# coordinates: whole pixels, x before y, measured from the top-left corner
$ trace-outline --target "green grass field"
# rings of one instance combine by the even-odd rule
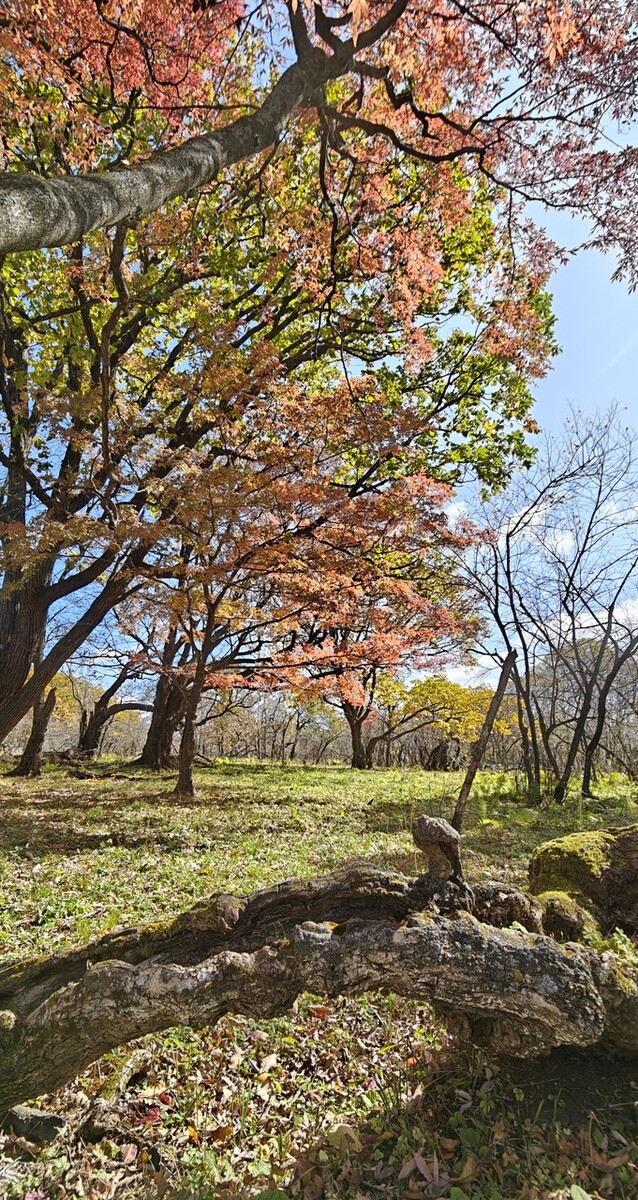
[[[130,1080],[126,1079],[131,1047],[112,1053],[79,1081],[43,1104],[69,1118],[67,1133],[41,1149],[12,1136],[0,1137],[0,1196],[48,1199],[76,1196],[163,1196],[252,1200],[253,1196],[349,1199],[449,1196],[451,1200],[531,1200],[638,1195],[638,1173],[632,1105],[638,1098],[629,1069],[610,1070],[607,1095],[599,1094],[601,1064],[570,1060],[543,1085],[543,1073],[487,1061],[480,1053],[454,1046],[422,1006],[387,996],[327,1004],[306,997],[284,1018],[259,1024],[233,1017],[200,1034],[180,1029],[136,1044],[145,1057]],[[116,927],[172,914],[214,891],[252,891],[296,875],[316,875],[357,859],[412,873],[419,869],[409,831],[416,812],[450,815],[461,777],[410,770],[357,773],[348,769],[228,764],[198,772],[198,798],[187,805],[170,796],[173,781],[111,764],[96,778],[77,780],[52,767],[36,782],[0,778],[0,951],[4,961],[85,941]],[[528,857],[535,844],[559,833],[638,820],[637,792],[620,779],[607,780],[599,801],[532,810],[516,799],[514,777],[483,774],[476,783],[463,844],[469,882],[492,877],[524,884]],[[89,1107],[101,1096],[102,1127],[79,1135]]]

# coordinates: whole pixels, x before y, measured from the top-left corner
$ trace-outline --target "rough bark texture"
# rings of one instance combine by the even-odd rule
[[[155,771],[167,770],[173,763],[173,743],[176,732],[183,717],[184,703],[184,696],[182,691],[168,675],[160,675],[156,689],[151,718],[145,743],[139,759],[139,764]]]
[[[221,129],[191,139],[129,168],[48,180],[26,172],[6,172],[0,176],[0,255],[14,251],[64,245],[78,240],[93,229],[133,223],[175,198],[195,193],[211,181],[225,168],[268,149],[278,139],[297,111],[316,101],[324,84],[351,71],[355,54],[371,47],[397,22],[407,7],[407,0],[396,0],[355,42],[351,38],[331,45],[329,54],[312,45],[295,4],[292,13],[293,32],[299,59],[285,70],[258,108]]]
[[[56,702],[56,689],[52,688],[45,698],[41,697],[34,707],[33,713],[32,728],[18,764],[10,774],[17,777],[35,777],[39,776],[41,769],[43,746],[51,716],[54,710]]]
[[[273,143],[310,90],[322,82],[320,70],[314,73],[295,64],[283,74],[260,109],[211,134],[194,138],[171,150],[162,152],[130,168],[78,176],[45,180],[26,172],[8,172],[0,177],[0,254],[20,250],[63,245],[77,241],[92,229],[114,226],[122,222],[132,223],[175,198],[194,192],[213,180],[225,167],[259,153]]]
[[[368,769],[371,765],[367,754],[363,736],[363,725],[368,713],[368,707],[352,705],[349,701],[344,700],[341,705],[343,713],[349,726],[352,746],[351,766],[355,769]]]
[[[618,967],[614,959],[573,943],[563,946],[541,934],[496,928],[476,918],[491,915],[498,925],[509,918],[508,889],[475,889],[475,916],[459,908],[461,892],[454,885],[359,866],[311,881],[293,881],[245,899],[217,895],[167,924],[116,933],[78,951],[6,967],[0,972],[0,1110],[64,1084],[105,1051],[143,1034],[179,1024],[202,1028],[230,1011],[266,1018],[286,1011],[299,993],[308,990],[328,997],[380,989],[426,1000],[467,1038],[522,1057],[537,1055],[561,1044],[585,1046],[604,1040],[625,1052],[638,1052],[638,976]],[[519,897],[534,922],[534,913],[524,897]]]

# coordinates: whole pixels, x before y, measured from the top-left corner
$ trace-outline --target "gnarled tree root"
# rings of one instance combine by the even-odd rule
[[[316,880],[290,882],[243,899],[219,895],[164,925],[120,932],[69,954],[9,966],[0,971],[0,1111],[64,1084],[106,1051],[139,1036],[182,1023],[200,1029],[230,1012],[265,1018],[285,1012],[302,991],[329,997],[380,989],[430,1002],[441,1016],[474,1041],[520,1057],[535,1056],[561,1044],[587,1046],[604,1040],[627,1053],[638,1052],[638,974],[620,968],[615,959],[574,943],[562,946],[542,934],[496,928],[477,919],[495,912],[493,889],[475,890],[475,916],[462,909],[469,897],[453,885],[356,866]]]

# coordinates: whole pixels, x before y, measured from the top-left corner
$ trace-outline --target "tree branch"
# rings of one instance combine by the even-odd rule
[[[267,1018],[286,1011],[300,992],[308,990],[329,997],[381,989],[430,1002],[468,1038],[518,1056],[536,1055],[562,1044],[586,1046],[604,1040],[629,1053],[638,1053],[638,974],[624,967],[621,977],[612,959],[573,943],[565,947],[545,936],[495,928],[458,909],[468,896],[453,885],[424,875],[414,879],[357,865],[322,878],[287,883],[244,899],[218,895],[162,926],[115,933],[78,951],[7,967],[0,971],[0,1088],[0,1110],[64,1084],[107,1050],[147,1033],[179,1024],[201,1029],[230,1011]],[[475,912],[490,919],[495,889],[474,889]],[[526,898],[511,892],[532,910]]]
[[[149,159],[131,167],[70,177],[46,179],[26,172],[7,172],[0,176],[0,255],[21,250],[59,246],[77,241],[93,229],[133,223],[175,198],[193,193],[210,183],[224,168],[260,153],[276,141],[292,116],[328,78],[339,75],[347,68],[344,56],[327,56],[317,51],[305,59],[290,66],[281,76],[259,109],[214,132],[193,138],[172,149],[157,152]]]

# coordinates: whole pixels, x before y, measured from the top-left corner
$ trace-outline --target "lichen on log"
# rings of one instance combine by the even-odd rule
[[[0,1111],[63,1085],[106,1051],[142,1035],[180,1024],[202,1029],[231,1012],[266,1018],[285,1012],[302,991],[329,996],[360,994],[377,989],[430,1002],[439,1015],[470,1040],[525,1058],[563,1044],[586,1046],[604,1040],[631,1054],[638,1051],[638,975],[620,967],[614,958],[573,943],[563,946],[543,934],[495,927],[507,912],[524,911],[525,897],[503,888],[496,906],[494,891],[475,889],[473,915],[464,909],[467,894],[455,884],[357,866],[314,880],[293,881],[246,898],[214,897],[168,923],[114,934],[79,950],[8,967],[0,972]]]

